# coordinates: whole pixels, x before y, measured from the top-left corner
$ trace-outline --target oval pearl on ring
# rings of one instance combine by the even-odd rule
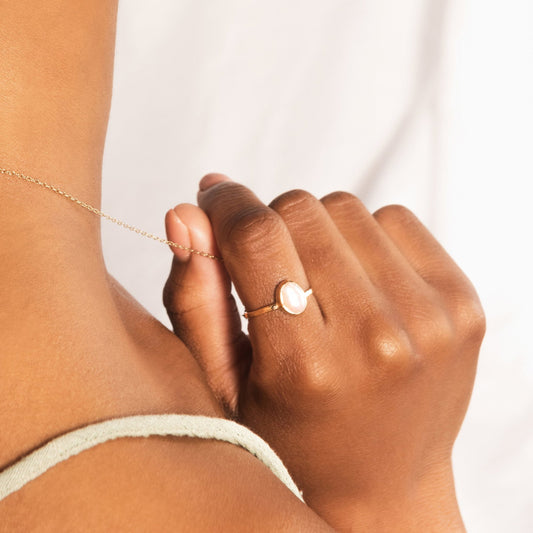
[[[306,292],[295,282],[287,280],[283,280],[276,288],[275,295],[275,302],[257,309],[245,312],[243,316],[248,319],[259,316],[278,309],[282,309],[289,314],[294,315],[298,315],[304,312],[307,306],[307,298],[314,292],[310,287]]]
[[[296,282],[290,281],[283,281],[278,287],[276,291],[276,303],[289,314],[298,315],[304,312],[307,306],[307,294]]]

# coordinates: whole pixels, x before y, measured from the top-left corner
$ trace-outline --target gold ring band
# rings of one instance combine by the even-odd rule
[[[243,315],[246,319],[259,316],[278,309],[282,309],[289,314],[294,315],[299,315],[306,309],[308,297],[314,292],[310,287],[306,292],[295,282],[288,280],[284,280],[276,287],[275,296],[275,302],[252,311],[245,311]]]

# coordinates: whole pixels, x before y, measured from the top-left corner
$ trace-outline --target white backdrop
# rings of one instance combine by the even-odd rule
[[[119,16],[113,102],[104,162],[103,211],[164,236],[163,216],[168,209],[183,201],[194,202],[198,180],[209,171],[222,172],[252,187],[265,202],[289,188],[304,188],[319,196],[339,188],[358,194],[372,210],[389,203],[406,204],[430,227],[476,284],[488,315],[488,329],[471,406],[455,449],[457,492],[469,532],[533,531],[533,357],[527,333],[533,316],[530,303],[533,297],[528,185],[532,178],[533,4],[530,0],[462,0],[458,3],[445,0],[303,0],[256,2],[241,0],[122,0]],[[104,222],[103,235],[106,260],[110,272],[152,313],[170,328],[160,297],[172,255],[166,247]]]

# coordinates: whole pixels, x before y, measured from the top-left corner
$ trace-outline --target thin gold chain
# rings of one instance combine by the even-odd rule
[[[126,223],[116,218],[106,214],[100,210],[82,201],[70,194],[65,192],[60,189],[41,180],[21,173],[16,171],[0,168],[0,173],[9,176],[14,176],[38,185],[60,195],[93,213],[114,223],[140,235],[162,243],[191,253],[197,255],[219,261],[223,261],[220,257],[179,244],[169,240],[165,239]]]

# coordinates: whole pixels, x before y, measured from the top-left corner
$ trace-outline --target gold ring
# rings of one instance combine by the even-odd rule
[[[292,315],[298,315],[304,312],[307,306],[307,299],[313,292],[311,288],[305,291],[295,282],[287,280],[283,280],[276,288],[275,295],[275,301],[268,305],[252,311],[245,311],[243,315],[246,319],[259,316],[274,310],[281,309]]]

